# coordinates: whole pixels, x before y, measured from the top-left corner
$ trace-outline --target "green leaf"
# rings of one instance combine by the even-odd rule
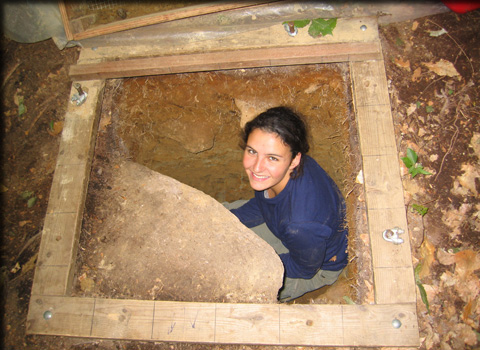
[[[412,209],[419,213],[422,217],[423,216],[428,212],[428,207],[426,207],[422,205],[417,204],[413,204],[412,207]]]
[[[412,164],[415,164],[417,161],[418,157],[416,153],[413,149],[409,148],[407,150],[407,157],[411,160]]]
[[[407,168],[410,169],[414,166],[414,163],[412,163],[411,159],[407,157],[402,157],[401,159]]]
[[[432,113],[434,109],[433,106],[426,106],[426,112],[428,113]]]
[[[32,197],[28,200],[27,205],[27,207],[30,208],[34,206],[37,200],[37,198],[36,197]]]
[[[419,109],[421,106],[421,102],[419,101],[416,102],[417,109]]]
[[[298,28],[303,28],[307,26],[311,21],[308,19],[304,20],[296,20],[294,21],[294,25]]]
[[[347,296],[343,296],[344,301],[348,304],[351,305],[356,305],[354,301],[349,297]]]
[[[26,111],[26,106],[24,105],[23,98],[20,100],[19,99],[18,112],[19,117],[21,117]]]
[[[429,312],[429,303],[427,295],[422,283],[418,282],[417,281],[417,285],[418,287],[420,292],[421,298],[427,309],[428,314]]]
[[[414,270],[414,274],[416,283],[421,283],[420,279],[419,278],[419,273],[422,267],[422,264],[420,263],[418,264],[417,265]]]
[[[22,199],[26,200],[31,197],[33,196],[34,192],[30,191],[24,191],[21,195]]]
[[[413,179],[416,175],[421,174],[428,175],[432,175],[431,173],[425,170],[424,170],[422,166],[418,164],[417,164],[413,167],[409,168],[409,172],[412,176]]]
[[[317,19],[312,20],[312,23],[309,28],[309,35],[315,38],[316,37],[328,35],[328,34],[333,35],[333,30],[336,26],[337,20],[336,18],[332,18],[327,20],[319,18]]]

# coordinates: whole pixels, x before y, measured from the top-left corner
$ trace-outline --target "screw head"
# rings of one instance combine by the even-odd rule
[[[402,324],[400,320],[396,319],[395,318],[392,322],[392,326],[396,329],[400,328]]]
[[[367,27],[366,25],[363,25],[359,28],[363,31],[366,31]]]
[[[51,319],[53,315],[51,311],[48,310],[44,312],[43,317],[46,321],[47,320]]]

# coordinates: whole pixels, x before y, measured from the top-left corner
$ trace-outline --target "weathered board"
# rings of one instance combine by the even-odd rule
[[[32,334],[44,334],[100,338],[209,343],[220,344],[229,343],[240,344],[334,346],[418,346],[418,327],[416,315],[416,304],[354,305],[308,305],[204,303],[106,299],[39,296],[33,294],[27,324],[27,333]],[[396,329],[393,324],[395,319],[402,325]]]

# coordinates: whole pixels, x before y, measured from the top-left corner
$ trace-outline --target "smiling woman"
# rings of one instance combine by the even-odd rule
[[[285,267],[285,277],[283,286],[279,293],[279,301],[291,301],[309,292],[334,283],[348,262],[346,218],[344,199],[335,183],[313,158],[306,155],[309,149],[306,127],[301,117],[288,108],[277,107],[266,110],[244,126],[244,137],[245,146],[243,165],[256,195],[249,201],[240,201],[225,205],[245,224],[271,245],[279,255]]]

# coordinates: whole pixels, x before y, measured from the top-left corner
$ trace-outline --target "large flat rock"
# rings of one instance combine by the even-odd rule
[[[102,189],[101,201],[96,209],[100,224],[96,233],[100,238],[95,259],[88,264],[97,268],[96,281],[102,281],[102,293],[108,292],[105,288],[114,289],[123,296],[146,299],[189,301],[267,303],[274,303],[283,280],[283,266],[278,256],[270,246],[244,225],[220,203],[202,192],[136,163],[128,161],[123,161],[111,167],[108,186]]]

